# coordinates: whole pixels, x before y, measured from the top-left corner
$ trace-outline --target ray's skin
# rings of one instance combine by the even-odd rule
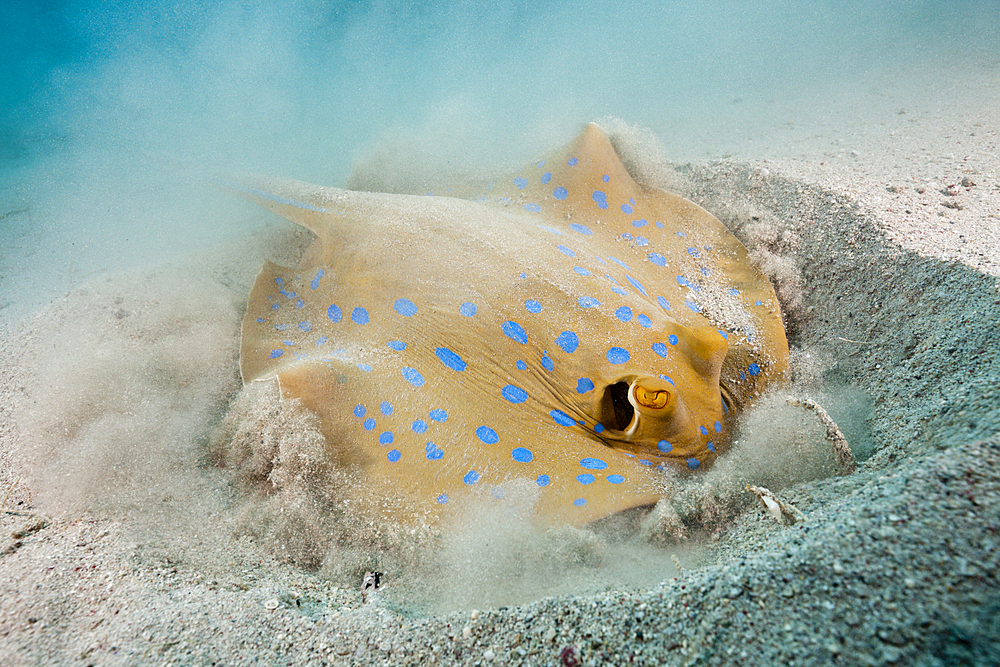
[[[748,261],[745,248],[712,215],[681,197],[639,185],[628,174],[603,131],[593,123],[570,145],[518,171],[474,200],[355,192],[272,178],[250,178],[222,183],[243,197],[313,231],[318,238],[294,269],[266,262],[252,290],[242,330],[241,371],[245,382],[277,377],[283,396],[297,399],[318,415],[334,462],[361,470],[365,482],[405,499],[398,513],[447,514],[474,494],[501,502],[515,480],[528,480],[537,491],[536,513],[545,520],[582,525],[625,509],[655,503],[663,466],[701,471],[727,448],[730,417],[787,370],[788,351],[778,303],[769,281]]]

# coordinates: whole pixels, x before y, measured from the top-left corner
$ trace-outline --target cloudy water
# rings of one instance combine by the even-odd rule
[[[653,131],[673,162],[735,154],[759,157],[787,147],[796,124],[801,132],[833,109],[850,108],[852,93],[904,72],[946,62],[968,68],[995,53],[998,13],[993,2],[668,2],[664,3],[366,2],[152,2],[7,2],[0,61],[0,204],[5,315],[19,315],[102,272],[159,261],[163,256],[203,248],[263,223],[245,208],[189,183],[174,181],[160,160],[279,174],[328,185],[342,185],[356,162],[386,150],[414,171],[515,165],[573,136],[583,122],[611,115]]]

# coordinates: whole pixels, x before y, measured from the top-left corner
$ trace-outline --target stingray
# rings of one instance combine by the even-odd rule
[[[666,469],[705,470],[728,448],[734,416],[787,371],[788,351],[778,300],[766,276],[749,260],[746,249],[716,218],[689,200],[633,181],[602,128],[591,123],[574,142],[465,198],[349,191],[278,178],[250,176],[218,181],[238,195],[314,232],[316,239],[295,268],[265,262],[252,289],[242,329],[240,368],[244,382],[277,379],[283,397],[296,399],[318,417],[332,463],[356,471],[366,489],[393,498],[395,515],[442,517],[473,502],[510,502],[515,489],[532,489],[535,515],[548,522],[583,525],[627,509],[654,504],[660,498]]]

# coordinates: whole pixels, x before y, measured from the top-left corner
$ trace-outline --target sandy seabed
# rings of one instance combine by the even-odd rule
[[[447,600],[420,606],[387,588],[365,605],[358,588],[327,568],[297,568],[292,557],[245,529],[246,515],[232,512],[239,494],[205,458],[209,434],[239,387],[236,369],[240,309],[261,257],[282,261],[276,243],[291,253],[304,238],[286,233],[252,235],[238,245],[139,274],[98,279],[20,322],[5,325],[0,405],[0,527],[0,661],[8,665],[69,664],[581,664],[990,665],[1000,661],[1000,156],[1000,74],[988,70],[965,72],[961,80],[931,77],[919,96],[906,87],[852,97],[852,107],[743,145],[740,158],[673,166],[670,184],[717,215],[749,246],[773,277],[784,300],[799,387],[848,387],[865,399],[843,411],[863,460],[856,473],[786,484],[777,495],[806,515],[805,521],[784,527],[753,503],[715,532],[652,552],[637,550],[620,566],[642,570],[646,578],[583,584],[574,593],[550,586],[548,570],[469,571],[440,589]],[[565,564],[581,582],[608,575],[599,545]],[[531,602],[503,604],[504,585]],[[657,170],[635,176],[656,185]]]

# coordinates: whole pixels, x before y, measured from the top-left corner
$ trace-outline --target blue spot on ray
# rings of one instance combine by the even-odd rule
[[[312,280],[310,284],[311,289],[315,290],[319,288],[320,279],[325,275],[324,269],[320,268]]]
[[[526,401],[528,397],[527,392],[521,388],[514,385],[507,384],[501,391],[502,396],[507,400],[512,403],[518,404]]]
[[[602,470],[607,468],[608,464],[604,461],[597,458],[588,457],[580,460],[580,464],[583,468],[593,470]]]
[[[387,416],[392,414],[394,410],[392,404],[388,401],[382,401],[380,405],[380,410],[382,414]]]
[[[559,187],[555,188],[552,192],[553,197],[559,200],[564,200],[568,197],[568,192],[565,187]]]
[[[435,353],[444,364],[456,371],[464,371],[468,364],[457,354],[448,348],[442,347],[437,347]]]
[[[554,364],[552,359],[548,356],[546,351],[543,355],[540,362],[544,369],[550,372],[554,370]]]
[[[511,453],[514,461],[525,463],[530,462],[533,458],[533,453],[529,449],[522,447],[518,447],[513,449]]]
[[[460,307],[460,314],[464,316],[469,317],[475,316],[477,311],[477,305],[471,302],[463,302]]]
[[[593,483],[595,479],[594,475],[587,473],[576,476],[576,478],[579,483],[583,485],[587,485]]]
[[[395,301],[394,305],[394,309],[397,313],[406,317],[410,317],[418,312],[418,308],[411,300],[404,298],[400,298]]]
[[[524,209],[530,212],[539,212],[542,210],[540,205],[533,203],[527,203],[523,205]]]
[[[513,184],[519,189],[523,189],[527,186],[528,182],[526,178],[522,177],[515,177],[513,180]]]
[[[579,337],[574,331],[563,331],[555,340],[556,345],[562,349],[566,353],[572,353],[579,347]]]
[[[552,409],[549,413],[555,422],[563,426],[574,426],[576,423],[574,419],[565,413],[557,409]]]
[[[477,428],[476,433],[477,437],[485,444],[495,444],[499,441],[499,437],[495,430],[485,425]]]
[[[362,307],[357,307],[352,311],[351,318],[353,322],[359,325],[364,325],[368,323],[370,319],[368,311]]]
[[[638,290],[643,296],[648,296],[642,284],[637,280],[630,275],[626,275],[626,278],[630,284]]]
[[[473,470],[469,470],[463,478],[463,482],[467,485],[471,485],[476,483],[480,479],[480,475],[477,471]]]
[[[334,323],[339,323],[342,319],[342,311],[340,307],[335,304],[331,304],[327,310],[327,316],[330,321]]]
[[[626,306],[621,306],[615,311],[615,315],[620,321],[624,322],[628,322],[633,318],[633,313],[630,307]]]
[[[509,338],[519,343],[523,344],[527,344],[527,334],[523,327],[516,322],[510,321],[506,321],[501,326],[503,333]]]
[[[540,302],[534,299],[530,299],[524,302],[524,306],[527,311],[531,313],[537,313],[541,312],[542,306]]]
[[[582,234],[587,235],[591,235],[594,233],[588,227],[582,224],[578,223],[572,223],[569,225],[570,229],[571,229]]]
[[[594,190],[592,194],[592,198],[600,209],[608,209],[607,197],[606,193],[602,191],[598,190]]]
[[[560,244],[561,245],[557,245],[557,249],[564,254],[570,257],[573,257],[577,254],[573,250],[564,245]]]
[[[628,362],[630,358],[630,354],[629,351],[621,347],[612,347],[607,352],[606,357],[609,362],[616,365],[622,364]]]
[[[579,378],[577,384],[576,391],[581,394],[587,393],[595,388],[595,386],[592,380],[588,378]]]
[[[387,453],[387,457],[388,461],[392,462],[396,462],[400,460],[401,454],[398,449],[392,449]]]
[[[406,343],[402,341],[394,340],[387,343],[387,347],[397,351],[402,351],[406,349]]]
[[[588,296],[582,296],[578,298],[578,305],[583,308],[595,308],[600,306],[600,302],[596,299],[592,297]]]
[[[423,376],[416,370],[410,367],[402,367],[401,372],[402,376],[412,385],[418,387],[422,386],[425,382]]]

